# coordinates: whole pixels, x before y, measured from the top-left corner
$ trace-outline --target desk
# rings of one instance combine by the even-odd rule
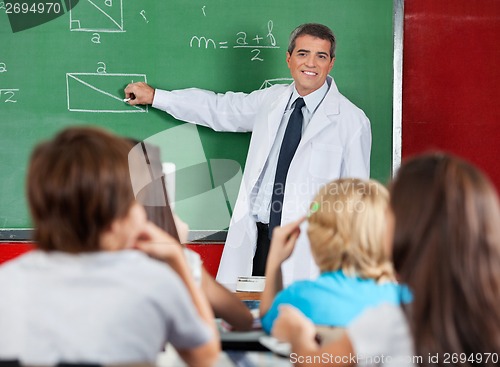
[[[288,358],[283,358],[278,356],[271,352],[243,351],[223,351],[221,354],[219,359],[215,366],[218,367],[290,367],[292,366]],[[181,359],[176,352],[174,348],[168,345],[167,350],[158,357],[156,367],[188,367]]]

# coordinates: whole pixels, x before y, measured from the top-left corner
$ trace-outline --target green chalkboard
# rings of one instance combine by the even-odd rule
[[[163,158],[177,164],[176,211],[196,230],[217,230],[227,227],[231,206],[244,165],[250,134],[217,133],[201,127],[187,126],[164,113],[150,108],[131,107],[121,101],[124,86],[131,81],[146,81],[153,86],[168,89],[199,87],[221,92],[230,90],[248,92],[275,83],[286,83],[290,77],[285,58],[289,33],[299,24],[307,22],[324,23],[333,29],[338,39],[337,56],[332,73],[341,92],[366,112],[371,121],[373,134],[372,177],[387,181],[391,171],[393,48],[393,0],[313,0],[306,2],[283,0],[146,0],[136,1],[116,0],[0,1],[0,170],[1,174],[0,207],[0,228],[31,228],[24,192],[24,180],[28,158],[33,146],[68,125],[87,124],[98,125],[122,135],[161,145]],[[220,204],[220,196],[229,201]]]

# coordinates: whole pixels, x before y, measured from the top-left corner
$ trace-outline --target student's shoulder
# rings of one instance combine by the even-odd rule
[[[368,308],[347,327],[347,333],[353,345],[354,350],[359,354],[368,355],[372,355],[372,353],[391,352],[397,352],[400,356],[411,355],[412,348],[411,344],[411,336],[405,313],[400,305],[383,304],[375,307]]]
[[[398,300],[403,303],[411,303],[413,300],[413,295],[409,287],[403,284],[393,284],[394,290],[397,294]]]
[[[30,251],[15,258],[7,261],[0,265],[0,289],[5,292],[9,289],[13,289],[19,286],[19,284],[23,282],[25,275],[33,269],[37,267],[41,260],[43,260],[44,254],[40,251],[34,250],[36,251]]]
[[[384,303],[377,306],[369,307],[364,310],[349,326],[348,328],[353,333],[363,333],[367,330],[378,330],[391,329],[406,322],[406,317],[400,305],[387,303]]]
[[[300,280],[294,282],[284,289],[281,293],[282,298],[287,298],[308,299],[313,296],[316,296],[320,293],[325,292],[324,286],[317,280]]]
[[[106,273],[114,277],[119,277],[126,274],[126,279],[123,279],[123,283],[126,283],[132,286],[146,282],[152,287],[161,287],[167,284],[176,285],[177,273],[168,265],[164,262],[155,259],[137,250],[120,250],[122,251],[109,252],[100,254],[99,264],[93,268],[103,270],[105,266],[107,268]]]
[[[23,267],[30,266],[30,264],[35,264],[39,261],[45,256],[44,252],[38,250],[34,250],[25,253],[17,257],[7,261],[0,265],[0,275],[9,273],[9,274],[20,271]]]
[[[177,293],[179,289],[184,287],[182,280],[176,272],[166,263],[152,258],[142,252],[134,250],[125,250],[116,252],[117,269],[112,270],[115,277],[120,275],[126,274],[126,278],[123,282],[133,289],[141,289],[145,292],[157,289],[169,290],[173,293]]]
[[[309,289],[316,286],[316,285],[318,281],[313,279],[309,280],[310,279],[306,279],[302,280],[299,280],[295,281],[289,285],[286,289],[287,290],[293,291],[297,291],[305,289]]]
[[[120,262],[121,266],[126,267],[130,269],[135,269],[136,272],[157,273],[176,273],[166,263],[155,259],[140,251],[136,250],[123,250],[115,253]]]

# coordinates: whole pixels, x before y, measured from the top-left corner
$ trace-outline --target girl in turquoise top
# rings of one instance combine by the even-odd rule
[[[317,279],[294,282],[284,290],[281,275],[281,264],[291,255],[304,218],[275,230],[266,266],[266,284],[261,300],[260,310],[263,329],[269,333],[278,314],[278,305],[289,304],[299,309],[316,325],[344,327],[368,307],[372,307],[384,303],[400,304],[401,300],[408,302],[411,297],[407,289],[396,283],[389,253],[389,245],[392,240],[390,222],[386,221],[389,196],[385,187],[374,180],[340,179],[332,182],[322,188],[311,205],[311,214],[309,218],[308,235],[310,242],[312,255],[321,273]]]

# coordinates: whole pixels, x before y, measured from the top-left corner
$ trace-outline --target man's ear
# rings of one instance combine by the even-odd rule
[[[329,69],[329,73],[333,68],[335,60],[335,57],[331,58]]]
[[[286,62],[289,68],[290,57],[291,59],[291,55],[287,50],[286,57]]]

